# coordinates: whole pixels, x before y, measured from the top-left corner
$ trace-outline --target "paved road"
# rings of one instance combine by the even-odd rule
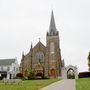
[[[76,90],[75,85],[75,80],[73,79],[64,79],[66,80],[62,80],[54,83],[40,90]]]

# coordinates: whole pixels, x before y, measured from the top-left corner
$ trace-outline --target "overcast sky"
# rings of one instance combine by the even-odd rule
[[[57,30],[59,31],[60,37],[60,45],[62,57],[62,59],[64,58],[66,66],[70,64],[76,66],[77,66],[79,71],[86,71],[88,70],[87,61],[88,52],[90,51],[90,0],[0,0],[0,58],[16,58],[16,56],[19,63],[20,63],[23,50],[25,54],[30,50],[30,46],[31,42],[33,42],[33,46],[36,45],[39,40],[37,39],[40,38],[41,38],[41,42],[45,44],[43,45],[46,45],[46,32],[48,31],[50,22],[52,8],[54,12],[54,14]]]

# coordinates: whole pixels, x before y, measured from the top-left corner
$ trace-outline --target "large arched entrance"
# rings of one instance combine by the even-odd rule
[[[43,76],[43,71],[41,70],[37,70],[36,73],[36,77],[38,78],[42,78]]]
[[[44,67],[42,65],[38,64],[37,66],[36,64],[35,71],[36,78],[44,78]]]
[[[67,72],[67,79],[75,79],[75,73],[73,69],[71,67]]]
[[[63,67],[62,70],[62,78],[65,79],[78,79],[77,67],[70,65],[66,67]]]
[[[56,70],[55,69],[51,69],[50,72],[50,77],[51,77],[55,78],[56,76]]]

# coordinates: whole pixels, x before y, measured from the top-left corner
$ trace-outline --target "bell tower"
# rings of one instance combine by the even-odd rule
[[[51,13],[51,17],[49,29],[49,32],[47,32],[46,39],[47,51],[46,49],[47,54],[46,63],[48,66],[48,70],[47,68],[48,72],[48,75],[51,77],[57,77],[61,75],[61,56],[60,49],[59,45],[60,47],[59,42],[59,33],[56,28],[54,16],[53,11]]]

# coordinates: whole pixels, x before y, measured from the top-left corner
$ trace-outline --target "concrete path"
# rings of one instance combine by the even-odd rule
[[[62,80],[54,83],[40,90],[76,90],[75,85],[75,80],[73,79],[64,79],[66,80]]]

